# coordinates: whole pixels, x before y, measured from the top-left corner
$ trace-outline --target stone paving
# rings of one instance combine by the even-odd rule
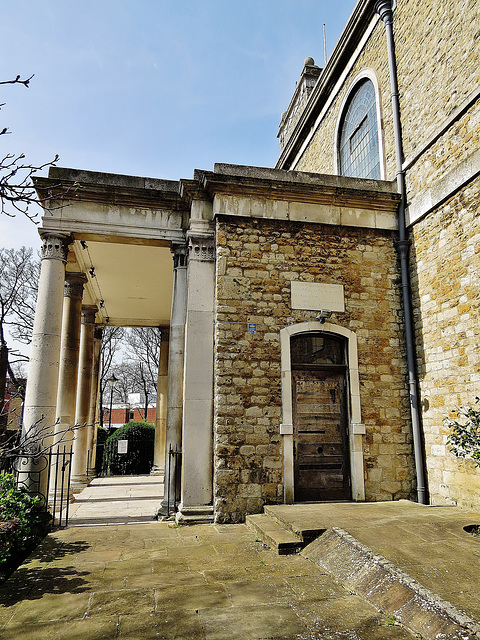
[[[169,523],[75,527],[50,534],[34,553],[1,588],[0,637],[4,640],[82,639],[120,638],[140,640],[154,638],[180,638],[188,640],[332,639],[367,640],[407,639],[413,637],[355,594],[348,592],[327,574],[299,555],[279,557],[255,538],[255,534],[244,525],[202,525],[178,528]]]
[[[196,640],[400,640],[414,637],[395,622],[394,616],[383,613],[337,581],[323,567],[302,555],[280,556],[265,546],[246,525],[205,525],[178,527],[171,522],[153,521],[163,494],[162,477],[143,476],[97,479],[79,495],[71,507],[73,527],[52,533],[0,589],[0,639],[15,640],[128,638],[138,640],[154,638]],[[428,508],[405,502],[379,504],[333,504],[268,507],[296,529],[343,527],[367,546],[393,561],[396,565],[476,619],[480,610],[478,597],[480,542],[463,531],[463,525],[480,521],[480,514],[449,508]]]
[[[82,491],[76,495],[74,502],[69,505],[69,521],[71,525],[79,524],[115,522],[119,523],[145,521],[151,521],[156,515],[164,495],[163,475],[153,475],[151,476],[115,476],[96,478]]]

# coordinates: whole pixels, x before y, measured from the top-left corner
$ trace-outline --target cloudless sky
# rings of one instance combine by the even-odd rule
[[[59,166],[172,179],[191,178],[195,168],[212,170],[215,161],[273,167],[279,154],[278,126],[282,112],[287,108],[307,56],[311,56],[323,67],[323,23],[326,27],[328,55],[331,51],[355,4],[353,0],[39,0],[14,0],[3,3],[0,24],[0,80],[9,80],[21,73],[22,78],[35,74],[29,89],[13,85],[0,85],[0,125],[13,133],[0,137],[1,153],[25,153],[28,162],[42,163],[60,154]],[[40,246],[35,226],[19,216],[12,220],[0,215],[0,247]]]

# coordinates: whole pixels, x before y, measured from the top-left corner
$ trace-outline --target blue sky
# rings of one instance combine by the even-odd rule
[[[59,166],[173,179],[192,177],[194,168],[211,170],[215,161],[273,167],[279,154],[277,134],[281,113],[288,105],[307,55],[323,66],[323,23],[326,27],[329,55],[355,4],[355,0],[176,0],[15,0],[2,6],[0,80],[35,74],[29,89],[18,86],[0,86],[1,124],[13,132],[0,138],[4,152],[25,153],[31,163],[41,163],[59,154]],[[2,216],[0,220],[0,246],[40,246],[34,225],[18,217],[12,221]]]

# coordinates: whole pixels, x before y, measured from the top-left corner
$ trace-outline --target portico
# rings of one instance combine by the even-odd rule
[[[189,247],[187,236],[189,221],[188,200],[179,198],[177,182],[59,169],[52,169],[48,178],[37,178],[36,185],[42,198],[48,197],[48,208],[40,232],[44,240],[41,283],[36,321],[38,338],[33,344],[31,373],[25,413],[25,430],[44,430],[47,435],[74,429],[73,481],[81,485],[88,481],[87,461],[94,459],[95,432],[94,427],[95,408],[98,404],[99,333],[103,326],[160,327],[162,334],[158,395],[159,401],[156,429],[155,468],[162,471],[169,446],[182,448],[182,434],[185,321],[187,306],[187,266]],[[211,514],[212,491],[211,474],[203,499],[210,505],[207,511]],[[207,237],[210,221],[205,219],[202,234]],[[210,356],[212,360],[213,326],[210,326]],[[212,457],[210,436],[207,440],[208,458]],[[175,489],[177,504],[181,496],[180,486]],[[211,431],[211,409],[206,410]],[[44,493],[47,480],[43,476],[41,484]]]

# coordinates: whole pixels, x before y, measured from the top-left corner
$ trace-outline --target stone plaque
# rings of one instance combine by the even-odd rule
[[[291,305],[292,309],[310,310],[322,311],[320,310],[329,310],[335,312],[344,312],[345,310],[343,285],[315,283],[291,281]]]

